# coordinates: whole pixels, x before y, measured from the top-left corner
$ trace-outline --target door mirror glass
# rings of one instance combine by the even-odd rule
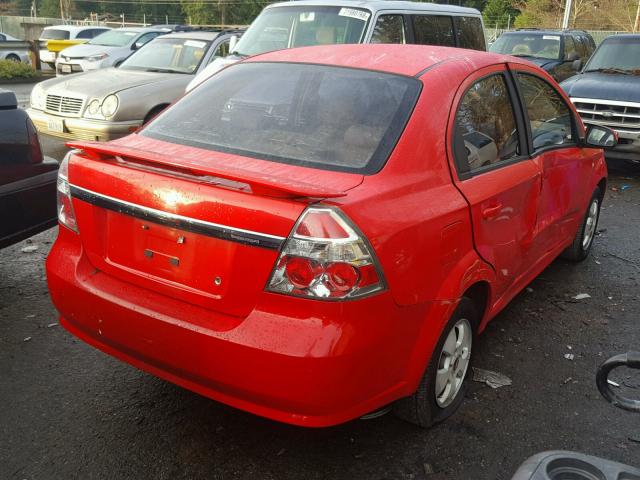
[[[579,59],[572,61],[572,68],[574,71],[578,71],[581,69],[582,65],[582,61]]]
[[[236,35],[232,35],[229,42],[229,51],[233,53],[238,42],[238,36]]]
[[[574,50],[574,51],[569,52],[567,56],[567,60],[573,62],[579,59],[579,57],[578,53]]]
[[[607,127],[596,125],[590,125],[587,130],[586,142],[588,146],[600,148],[612,148],[616,146],[618,142],[618,137],[615,131]]]

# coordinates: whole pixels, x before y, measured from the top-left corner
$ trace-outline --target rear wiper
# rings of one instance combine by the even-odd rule
[[[584,73],[596,72],[603,73],[624,74],[627,75],[634,74],[634,71],[625,69],[617,68],[609,67],[611,68],[602,68],[586,70],[585,71]]]

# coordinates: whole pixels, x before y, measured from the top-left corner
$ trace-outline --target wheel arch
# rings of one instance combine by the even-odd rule
[[[147,123],[151,120],[170,105],[170,103],[162,103],[154,106],[150,109],[149,110],[145,116],[143,121],[143,125]]]

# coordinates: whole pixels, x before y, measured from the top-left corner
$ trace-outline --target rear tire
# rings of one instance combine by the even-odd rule
[[[13,54],[9,54],[6,56],[6,60],[8,60],[16,62],[21,62],[21,60],[18,55]]]
[[[463,401],[469,374],[472,369],[469,368],[473,343],[478,322],[478,314],[474,304],[469,298],[463,297],[451,318],[447,323],[435,348],[426,370],[416,391],[413,395],[397,400],[393,406],[394,414],[404,420],[424,428],[429,427],[444,420],[452,415],[458,408]]]
[[[586,259],[590,252],[597,229],[602,199],[602,194],[599,188],[596,187],[589,202],[586,212],[580,224],[575,237],[571,245],[562,252],[561,257],[569,261],[578,262]]]

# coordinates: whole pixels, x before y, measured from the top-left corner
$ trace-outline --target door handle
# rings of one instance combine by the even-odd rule
[[[503,204],[496,204],[498,205],[493,205],[489,207],[484,208],[481,213],[482,213],[482,217],[485,219],[490,219],[494,218],[499,215],[503,208]]]

